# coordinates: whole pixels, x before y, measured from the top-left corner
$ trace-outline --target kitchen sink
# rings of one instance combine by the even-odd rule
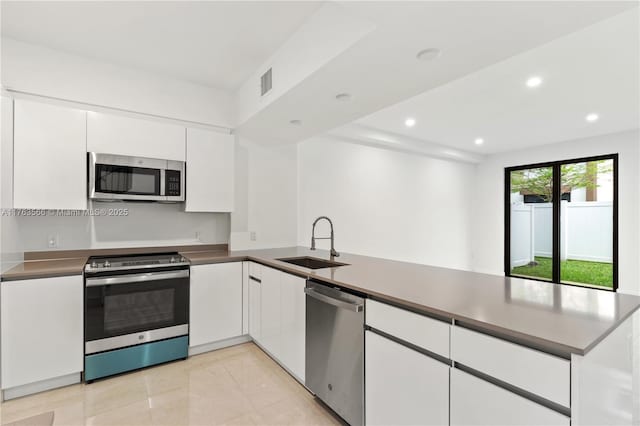
[[[275,259],[277,260],[288,263],[307,268],[312,269],[319,269],[324,268],[344,266],[349,264],[347,264],[333,261],[317,258],[306,256],[301,257],[297,257],[283,258]]]

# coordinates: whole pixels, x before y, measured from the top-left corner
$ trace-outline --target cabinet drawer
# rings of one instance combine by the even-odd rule
[[[455,426],[471,425],[480,426],[570,426],[570,419],[564,415],[476,377],[456,369],[451,369],[450,388],[450,425]]]
[[[248,273],[250,277],[253,277],[258,279],[262,279],[262,265],[255,262],[248,262]]]
[[[418,314],[382,303],[367,299],[366,302],[366,324],[371,327],[441,356],[449,359],[449,346],[450,324]]]
[[[487,335],[459,327],[452,327],[451,338],[451,357],[454,361],[522,389],[566,407],[570,407],[570,361],[548,354]]]
[[[365,417],[367,425],[449,425],[449,366],[409,348],[370,331],[365,331]]]

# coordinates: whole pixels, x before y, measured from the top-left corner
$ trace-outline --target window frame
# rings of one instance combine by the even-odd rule
[[[618,197],[619,153],[610,154],[530,164],[517,166],[505,167],[504,181],[504,272],[506,277],[520,278],[533,280],[548,283],[566,285],[614,292],[618,290],[619,261],[618,222]],[[595,161],[601,160],[613,160],[613,232],[612,263],[613,284],[611,289],[587,283],[581,284],[562,282],[560,276],[561,272],[560,268],[561,264],[560,258],[561,172],[561,165]],[[553,168],[553,186],[552,190],[553,196],[552,257],[552,279],[550,280],[534,277],[527,277],[511,274],[511,237],[510,233],[511,229],[511,172],[544,167]]]

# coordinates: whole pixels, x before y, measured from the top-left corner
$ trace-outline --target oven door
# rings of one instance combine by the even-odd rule
[[[166,160],[93,153],[89,153],[89,195],[90,199],[105,200],[117,199],[128,200],[145,200],[156,201],[167,200],[164,195],[166,180],[164,175],[167,164]]]
[[[85,283],[85,353],[89,354],[188,334],[189,296],[189,269],[174,270],[91,277],[87,277]]]

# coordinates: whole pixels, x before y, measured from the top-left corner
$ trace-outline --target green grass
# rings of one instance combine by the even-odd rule
[[[561,261],[561,281],[566,282],[593,285],[609,288],[613,288],[613,277],[612,264],[608,263],[574,260]],[[512,275],[551,279],[552,273],[552,259],[545,257],[535,257],[535,261],[539,264],[535,266],[522,266],[513,268]]]

